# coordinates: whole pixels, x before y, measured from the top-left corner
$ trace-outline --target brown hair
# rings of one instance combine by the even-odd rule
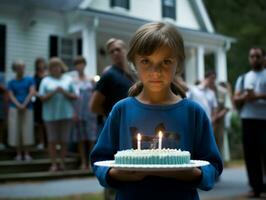
[[[44,63],[46,65],[45,59],[41,57],[38,57],[35,61],[35,73],[39,68],[40,63]]]
[[[82,56],[77,56],[74,61],[74,65],[82,64],[86,65],[86,59]]]
[[[123,48],[126,48],[126,45],[124,41],[120,39],[112,38],[110,38],[106,43],[106,49],[109,50],[110,46],[115,42],[117,42],[121,44]]]
[[[68,68],[65,64],[60,58],[56,57],[52,57],[50,60],[48,65],[49,69],[49,70],[54,67],[57,66],[59,66],[61,68],[61,72],[63,73],[67,71],[68,69]]]
[[[23,60],[15,60],[12,64],[12,69],[15,73],[17,71],[17,67],[21,66],[25,67],[25,64]]]
[[[131,40],[129,45],[129,49],[127,57],[130,62],[134,64],[136,54],[137,55],[150,55],[163,46],[169,46],[175,53],[177,57],[178,64],[177,65],[177,74],[181,73],[183,69],[183,63],[185,59],[184,44],[183,39],[181,35],[175,26],[168,23],[158,22],[151,22],[153,23],[148,23],[142,26],[136,31]],[[143,88],[143,84],[140,82],[138,82],[130,88],[129,92],[129,96],[137,96],[141,92]],[[184,97],[186,96],[184,90],[180,84],[176,81],[171,84],[171,90],[176,94],[178,94]]]

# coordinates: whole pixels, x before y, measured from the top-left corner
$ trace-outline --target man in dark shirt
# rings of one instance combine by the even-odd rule
[[[134,81],[133,77],[130,73],[126,56],[127,52],[125,43],[122,40],[111,38],[106,43],[107,50],[109,54],[112,61],[112,65],[108,67],[103,73],[102,77],[97,83],[94,91],[91,98],[90,103],[90,109],[96,113],[104,116],[108,116],[114,104],[120,100],[128,96],[128,92],[129,88],[133,85]]]
[[[134,77],[129,68],[127,58],[126,59],[127,52],[125,43],[121,40],[112,38],[107,41],[106,46],[108,52],[112,61],[112,65],[108,66],[104,71],[102,75],[100,80],[96,84],[95,90],[92,95],[90,101],[89,106],[92,112],[94,112],[101,116],[107,117],[112,109],[115,103],[122,99],[127,97],[129,88],[133,85],[134,81]],[[111,200],[115,199],[115,191],[111,189],[105,189],[104,194],[104,198],[107,200]],[[102,128],[103,124],[99,124],[103,122],[98,122],[98,130]]]

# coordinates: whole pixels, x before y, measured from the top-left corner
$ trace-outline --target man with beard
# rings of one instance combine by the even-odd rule
[[[265,116],[266,108],[266,71],[263,67],[263,50],[260,48],[254,47],[249,50],[249,63],[251,67],[251,70],[245,74],[239,77],[236,83],[234,98],[235,105],[243,104],[243,105],[240,111],[240,116],[242,123],[242,134],[244,154],[247,171],[248,175],[249,183],[253,190],[250,195],[254,197],[259,197],[262,191],[263,187],[263,164],[265,167],[266,143],[266,114]]]

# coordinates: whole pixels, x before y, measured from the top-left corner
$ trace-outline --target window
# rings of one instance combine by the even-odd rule
[[[130,9],[129,6],[129,0],[111,0],[110,3],[111,5],[109,6],[114,7],[119,7],[129,10]]]
[[[50,59],[52,57],[57,57],[58,55],[58,36],[56,36],[52,35],[51,37],[50,35],[49,42],[49,55]]]
[[[80,38],[78,39],[77,40],[77,55],[82,55],[82,39]]]
[[[162,0],[162,17],[165,18],[170,18],[176,20],[176,0]]]
[[[71,70],[73,67],[73,61],[75,56],[78,55],[82,55],[82,39],[76,39],[60,37],[53,35],[51,36],[50,37],[50,57],[60,57],[69,68]]]
[[[61,58],[70,69],[73,66],[74,52],[75,54],[74,49],[74,43],[73,39],[65,38],[61,38],[60,43],[61,41],[60,50],[60,56]]]
[[[5,71],[6,59],[6,26],[0,24],[0,72],[4,72]]]

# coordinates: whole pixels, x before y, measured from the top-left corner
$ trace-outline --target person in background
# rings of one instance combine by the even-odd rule
[[[2,73],[0,73],[0,150],[4,150],[6,147],[4,139],[5,133],[6,122],[7,110],[6,103],[7,99],[6,96],[7,91],[5,81],[4,74]]]
[[[111,66],[107,66],[104,71],[100,79],[97,83],[89,103],[90,110],[95,113],[103,117],[103,122],[102,127],[104,124],[104,120],[109,114],[111,110],[115,103],[122,99],[127,97],[129,88],[132,86],[135,80],[133,74],[128,65],[128,62],[126,57],[127,51],[125,42],[119,39],[111,38],[106,43],[106,47],[112,62]],[[115,194],[114,190],[108,189],[104,190],[105,199],[114,199]]]
[[[112,61],[112,65],[105,70],[100,79],[97,83],[89,104],[91,111],[101,115],[108,116],[114,104],[120,100],[128,96],[128,90],[133,84],[135,80],[129,68],[126,56],[127,51],[126,49],[126,45],[123,40],[112,38],[107,41],[106,46],[108,52]]]
[[[218,105],[216,110],[216,114],[214,119],[213,120],[213,126],[215,137],[216,143],[221,153],[223,152],[224,140],[225,122],[224,122],[226,114],[227,114],[229,110],[233,109],[233,107],[230,95],[225,83],[223,87],[221,84],[216,83],[216,73],[212,72],[215,78],[210,80],[209,87],[214,92]]]
[[[80,168],[84,170],[89,168],[89,164],[89,160],[88,162],[90,152],[96,140],[97,134],[97,130],[96,115],[90,111],[88,111],[88,103],[91,97],[95,83],[94,83],[93,79],[85,74],[84,71],[86,64],[86,60],[83,56],[78,56],[74,61],[75,70],[77,71],[77,75],[73,81],[75,90],[78,97],[74,103],[75,112],[74,123],[74,134],[77,138],[78,143],[78,147],[81,159],[81,164]]]
[[[263,49],[256,47],[254,47],[249,50],[249,55],[248,57],[251,70],[243,75],[239,76],[236,83],[234,97],[234,101],[236,106],[242,105],[240,112],[240,116],[242,124],[242,138],[245,162],[250,186],[251,186],[252,190],[250,196],[255,197],[259,197],[262,191],[263,187],[263,166],[266,166],[266,113],[266,71],[263,66]]]
[[[35,82],[36,92],[37,92],[34,98],[33,104],[34,112],[34,121],[36,137],[37,137],[38,141],[37,149],[44,149],[45,145],[45,128],[42,116],[42,102],[38,95],[38,93],[41,81],[47,74],[47,70],[46,63],[44,59],[45,58],[37,58],[35,61],[35,72],[34,77],[33,77]]]
[[[214,72],[213,71],[209,71],[205,73],[205,77],[198,85],[190,87],[190,89],[188,93],[188,98],[189,98],[195,101],[201,105],[205,111],[207,115],[212,122],[215,120],[216,116],[217,104],[217,100],[215,96],[215,94],[210,88],[210,87],[215,81],[216,76]]]
[[[21,161],[23,158],[23,152],[24,154],[24,159],[27,161],[31,161],[32,159],[29,152],[29,146],[34,145],[33,122],[33,117],[32,104],[31,99],[35,92],[34,80],[30,77],[24,76],[25,70],[25,65],[23,61],[19,60],[12,63],[12,69],[15,74],[15,78],[8,82],[8,92],[10,101],[8,113],[8,142],[11,147],[15,147],[17,154],[14,160]]]
[[[133,63],[136,68],[140,80],[131,88],[129,93],[130,97],[124,99],[115,104],[106,121],[105,125],[91,154],[92,163],[95,174],[102,186],[116,188],[117,192],[116,200],[130,200],[163,199],[172,200],[176,199],[189,200],[199,200],[197,189],[210,190],[222,171],[222,162],[212,131],[211,125],[205,112],[198,104],[188,99],[182,97],[186,94],[174,84],[174,78],[181,69],[185,58],[183,39],[174,25],[160,22],[152,22],[144,25],[138,29],[131,40],[128,55],[128,60]],[[172,140],[164,141],[164,148],[175,148],[190,151],[192,159],[206,160],[210,162],[210,165],[205,166],[182,171],[178,170],[161,172],[155,171],[127,171],[111,167],[106,167],[93,165],[95,161],[114,160],[114,155],[117,151],[134,148],[132,142],[135,137],[133,130],[143,133],[146,136],[157,137],[156,128],[158,124],[167,131],[170,130],[176,135],[180,135],[180,141],[174,144]]]
[[[72,78],[68,75],[63,74],[68,70],[66,66],[60,58],[55,57],[50,59],[48,66],[49,71],[49,75],[43,78],[40,85],[39,92],[40,99],[43,101],[43,119],[45,124],[48,140],[48,147],[51,159],[51,163],[50,171],[54,172],[59,169],[64,170],[65,168],[65,159],[67,152],[67,144],[70,132],[72,125],[72,120],[74,113],[73,105],[73,101],[77,98],[75,94]],[[57,158],[57,151],[56,146],[60,144],[60,154],[61,160],[58,167],[56,160]]]

